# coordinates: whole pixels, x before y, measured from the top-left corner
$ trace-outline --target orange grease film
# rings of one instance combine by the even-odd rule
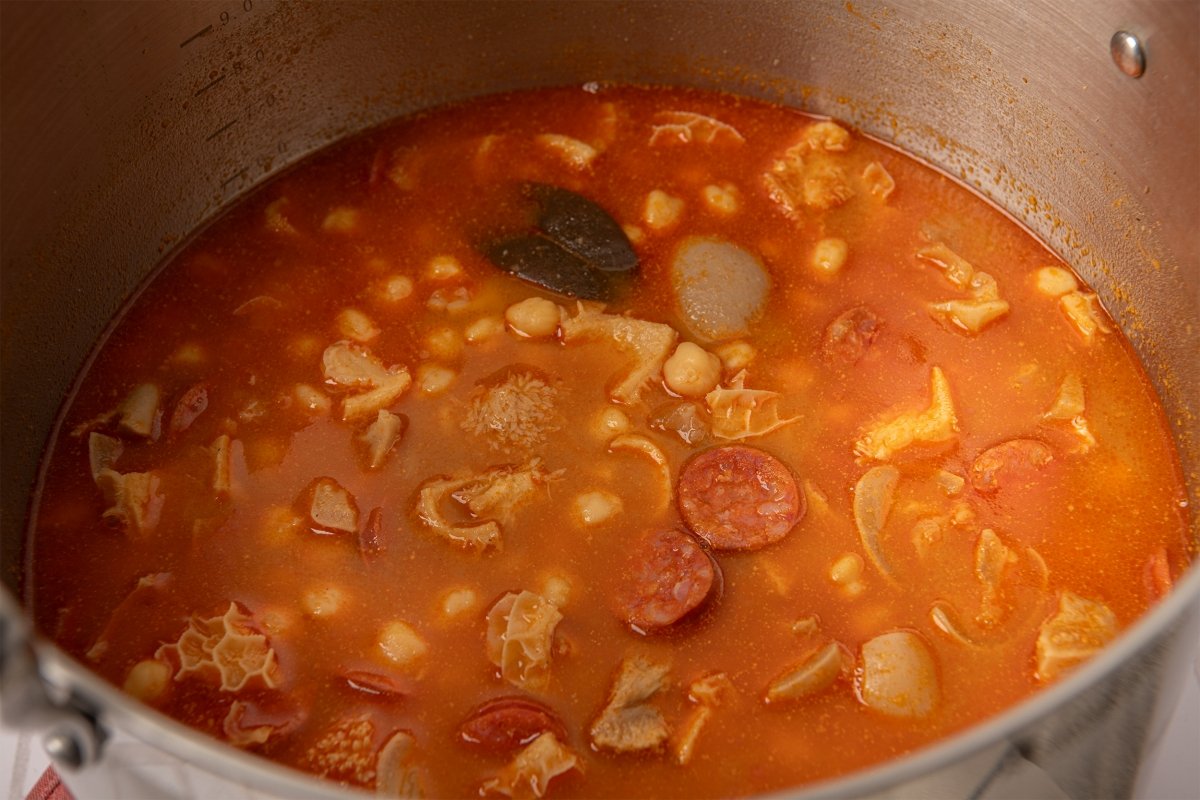
[[[27,593],[39,629],[113,684],[208,735],[328,779],[400,794],[699,797],[761,793],[850,772],[922,747],[999,712],[1061,677],[1159,601],[1188,562],[1183,481],[1162,411],[1129,345],[1069,267],[980,197],[901,153],[837,124],[753,100],[687,89],[551,89],[487,98],[417,115],[329,148],[271,181],[194,237],[130,307],[83,377],[50,454],[28,551]],[[680,477],[695,458],[710,466],[682,489],[703,494],[680,512]],[[722,525],[694,531],[687,514]]]

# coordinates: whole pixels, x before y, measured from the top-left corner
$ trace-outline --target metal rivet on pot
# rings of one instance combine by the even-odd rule
[[[85,758],[85,749],[81,742],[69,731],[63,730],[57,730],[49,733],[44,737],[43,744],[46,753],[59,765],[72,769],[77,769],[83,765]]]
[[[1117,31],[1110,40],[1110,50],[1114,63],[1127,75],[1134,78],[1141,77],[1145,70],[1146,64],[1145,52],[1142,43],[1135,35],[1125,31]]]

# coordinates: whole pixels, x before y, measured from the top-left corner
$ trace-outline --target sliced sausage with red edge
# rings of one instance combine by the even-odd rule
[[[630,551],[628,568],[623,585],[617,596],[618,615],[629,625],[642,632],[652,632],[672,625],[701,606],[719,583],[717,565],[700,543],[692,536],[679,530],[668,529],[647,533],[635,542]]]
[[[464,743],[488,752],[508,752],[527,745],[543,733],[552,732],[561,742],[566,740],[565,728],[558,717],[549,707],[531,698],[520,696],[505,696],[490,700],[475,708],[459,728],[459,739]]]
[[[994,493],[1004,485],[1027,487],[1035,483],[1037,472],[1053,460],[1053,453],[1047,445],[1035,439],[1018,438],[1006,441],[989,448],[978,455],[971,467],[971,484],[977,491],[987,494]]]
[[[755,550],[781,540],[800,520],[806,511],[804,499],[789,468],[769,453],[743,445],[731,445],[709,449],[692,458],[683,468],[678,481],[677,498],[680,512],[688,528],[718,550]]]
[[[865,306],[858,306],[847,310],[834,319],[826,329],[822,342],[822,351],[827,361],[838,363],[853,364],[860,360],[877,337],[883,324],[875,313]]]

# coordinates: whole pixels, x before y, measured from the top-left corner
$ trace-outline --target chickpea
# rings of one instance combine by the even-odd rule
[[[812,268],[820,275],[824,277],[833,277],[843,268],[848,256],[848,244],[841,238],[825,238],[818,241],[812,252],[811,261]]]
[[[588,167],[599,153],[595,148],[588,144],[572,137],[554,134],[544,134],[537,137],[537,141],[551,150],[556,152],[568,165],[580,169]]]
[[[811,386],[817,379],[817,375],[812,364],[807,359],[797,358],[783,362],[774,376],[783,383],[789,391],[799,391]]]
[[[466,310],[471,304],[471,292],[466,286],[459,286],[452,289],[448,287],[439,288],[431,293],[426,303],[426,307],[432,311],[456,313]]]
[[[764,581],[771,590],[777,594],[785,596],[789,593],[790,587],[790,581],[786,575],[782,572],[778,564],[771,561],[765,561],[761,563],[761,572],[764,577]]]
[[[321,339],[311,334],[302,334],[292,338],[288,345],[289,354],[298,360],[307,360],[319,356],[325,346]]]
[[[936,476],[936,482],[940,489],[948,496],[954,497],[960,494],[965,484],[965,479],[961,476],[955,473],[945,470],[940,470]]]
[[[620,409],[613,406],[608,406],[598,413],[593,421],[593,431],[599,439],[607,443],[613,436],[628,432],[631,428],[631,422],[627,414]]]
[[[339,332],[346,338],[362,343],[368,342],[379,335],[380,329],[367,315],[357,308],[345,308],[338,315],[336,321]]]
[[[720,381],[722,368],[721,360],[694,343],[682,342],[677,347],[672,356],[668,358],[663,367],[664,380],[668,388],[677,394],[688,397],[700,397],[705,395],[716,387]]]
[[[359,212],[355,209],[346,207],[339,207],[332,210],[327,214],[322,223],[322,230],[343,233],[351,233],[358,227],[360,218]]]
[[[1058,297],[1069,293],[1078,289],[1078,283],[1074,277],[1068,270],[1053,266],[1047,266],[1039,269],[1036,273],[1036,284],[1039,291],[1052,297]]]
[[[532,297],[509,306],[505,313],[505,318],[508,324],[517,334],[530,338],[540,338],[554,336],[561,321],[561,310],[556,304],[546,298]]]
[[[390,660],[401,666],[406,666],[412,664],[425,655],[428,649],[427,643],[410,625],[402,621],[393,621],[384,627],[380,633],[378,641],[379,646],[384,655]]]
[[[580,520],[586,525],[598,525],[618,514],[623,510],[623,504],[620,498],[609,492],[600,490],[579,494],[574,501],[575,509]]]
[[[430,260],[425,269],[425,277],[430,280],[444,281],[459,277],[463,271],[460,263],[454,256],[442,255]]]
[[[465,587],[451,590],[443,597],[442,604],[443,615],[448,618],[456,617],[475,608],[479,601],[478,594],[474,589]]]
[[[504,321],[497,316],[485,316],[474,321],[465,329],[465,337],[466,341],[473,344],[482,342],[490,339],[504,330]]]
[[[477,172],[487,168],[487,163],[494,154],[497,142],[502,138],[496,134],[488,134],[480,138],[475,152],[474,159],[474,166]]]
[[[413,281],[408,276],[400,275],[392,275],[383,282],[378,298],[386,302],[394,303],[408,298],[413,292]]]
[[[303,519],[288,507],[275,505],[268,508],[264,514],[259,530],[260,538],[269,545],[283,545],[294,541],[294,537],[299,535],[303,526]]]
[[[135,664],[128,674],[122,688],[126,693],[144,702],[152,701],[162,696],[168,688],[172,675],[172,669],[170,665],[158,659],[145,659]]]
[[[571,580],[561,575],[556,574],[546,577],[543,583],[542,596],[548,601],[559,608],[563,608],[569,600],[572,588]]]
[[[753,360],[757,353],[756,349],[749,343],[742,340],[736,340],[719,345],[714,349],[725,369],[731,373],[736,373],[746,368]]]
[[[862,580],[864,564],[862,557],[855,553],[847,553],[836,560],[831,567],[829,573],[830,578],[842,591],[847,596],[852,598],[861,595],[866,588]]]
[[[277,436],[264,435],[244,440],[245,457],[251,471],[259,469],[279,466],[287,455],[288,451],[288,444],[286,439]]]
[[[170,358],[171,362],[177,365],[188,366],[194,366],[203,365],[207,360],[208,356],[204,347],[197,343],[187,343],[182,345],[174,352]]]
[[[703,192],[703,197],[707,206],[715,212],[725,215],[730,215],[737,212],[740,204],[737,190],[731,183],[718,184],[711,184],[704,187]]]
[[[272,202],[266,207],[264,215],[267,229],[277,233],[283,233],[295,235],[297,231],[289,222],[284,211],[289,202],[286,197],[280,197]]]
[[[661,230],[675,224],[681,218],[684,208],[684,201],[655,188],[650,192],[646,199],[643,214],[643,220],[647,226],[654,230]]]
[[[861,578],[864,566],[864,560],[857,553],[847,553],[836,560],[830,568],[830,577],[833,582],[839,584],[853,583]]]
[[[329,413],[332,405],[331,399],[319,390],[309,384],[300,383],[296,385],[293,392],[295,400],[300,407],[313,414],[322,415]]]
[[[434,330],[427,334],[424,340],[424,347],[433,357],[444,360],[453,360],[460,355],[464,345],[463,337],[455,329],[443,327]]]
[[[457,376],[456,371],[437,364],[426,363],[420,365],[417,370],[416,383],[420,392],[426,395],[438,394],[448,389]]]
[[[337,586],[322,586],[313,588],[305,593],[302,600],[306,613],[315,618],[326,618],[337,613],[344,603],[344,594]]]

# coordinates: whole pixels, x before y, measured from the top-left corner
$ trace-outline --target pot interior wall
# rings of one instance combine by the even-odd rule
[[[1091,282],[1134,341],[1164,399],[1180,445],[1194,500],[1197,492],[1200,319],[1200,194],[1191,178],[1200,173],[1200,41],[1187,4],[1128,3],[1097,8],[1050,3],[966,2],[950,5],[798,2],[485,3],[289,4],[242,0],[179,4],[3,4],[3,579],[15,587],[30,486],[60,401],[107,322],[174,244],[239,194],[331,140],[418,108],[499,90],[596,80],[686,84],[751,94],[834,115],[925,158],[974,186],[1027,223]],[[1108,57],[1108,37],[1123,27],[1141,35],[1149,50],[1149,71],[1138,81],[1121,74]]]

